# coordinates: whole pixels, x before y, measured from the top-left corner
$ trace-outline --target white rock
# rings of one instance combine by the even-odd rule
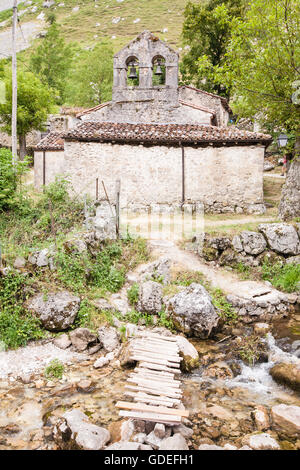
[[[97,368],[101,368],[108,364],[109,362],[109,360],[105,357],[101,357],[97,359],[93,365],[93,367],[97,369]]]
[[[277,441],[267,433],[261,433],[259,434],[254,434],[247,436],[245,436],[242,440],[243,445],[247,445],[253,449],[254,450],[280,450],[280,447]]]

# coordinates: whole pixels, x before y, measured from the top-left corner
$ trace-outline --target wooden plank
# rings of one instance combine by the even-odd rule
[[[163,356],[165,360],[167,360],[171,362],[176,362],[178,363],[182,361],[183,360],[182,357],[176,356],[178,355],[174,355],[158,352],[156,350],[156,352],[149,350],[135,347],[131,349],[131,351],[134,355],[135,353],[140,354],[144,354],[149,355],[149,357],[161,358]]]
[[[133,377],[144,378],[148,380],[154,380],[152,381],[158,380],[162,382],[167,384],[170,383],[174,383],[174,382],[179,384],[182,382],[175,380],[173,378],[161,376],[149,374],[145,372],[141,372],[139,373],[131,374],[128,376]]]
[[[121,416],[139,419],[152,421],[159,422],[165,422],[169,424],[180,424],[181,422],[181,417],[179,416],[170,415],[162,414],[157,414],[148,412],[136,411],[128,411],[120,410],[119,415]]]
[[[139,367],[137,367],[132,371],[138,373],[138,372],[147,373],[154,375],[157,375],[168,378],[174,378],[176,374],[163,371],[152,371],[152,370]]]
[[[138,385],[132,386],[134,385],[127,385],[126,384],[125,389],[139,391],[145,392],[149,394],[152,394],[156,396],[163,396],[173,398],[179,398],[183,395],[181,394],[169,391],[168,392],[160,390],[159,392],[156,388],[156,390],[149,387]]]
[[[119,401],[116,403],[116,407],[118,408],[130,410],[136,410],[144,412],[151,412],[161,414],[165,414],[179,416],[188,418],[187,417],[189,416],[189,412],[187,410],[179,409],[171,409],[163,407],[157,406],[152,406],[135,403],[127,402],[123,401]]]
[[[181,381],[175,380],[173,378],[154,376],[150,374],[142,373],[133,373],[128,375],[128,377],[132,379],[147,380],[147,381],[158,382],[161,384],[168,386],[169,385],[178,388],[181,386]]]
[[[165,350],[177,351],[179,350],[179,346],[177,344],[168,342],[164,342],[158,341],[154,339],[148,339],[143,341],[139,340],[136,340],[131,343],[131,344],[135,345],[136,344],[145,346],[154,347],[160,346],[162,348],[167,349]]]
[[[181,374],[181,370],[179,369],[173,369],[163,365],[158,364],[154,364],[147,362],[149,361],[143,361],[145,362],[140,362],[139,367],[148,369],[152,370],[156,370],[158,371],[160,370],[177,374]]]
[[[130,356],[130,359],[136,361],[140,361],[147,362],[151,361],[151,363],[155,364],[164,365],[170,367],[179,368],[180,366],[179,364],[175,363],[170,363],[170,361],[154,358],[148,357],[144,355],[138,354],[137,353]]]
[[[152,395],[146,392],[138,391],[131,391],[125,390],[125,395],[133,398],[137,400],[145,398],[153,400],[159,400],[162,404],[167,405],[165,404],[176,405],[180,403],[180,399],[178,398],[172,398],[165,396],[160,396],[160,397]]]
[[[154,344],[151,343],[143,344],[139,342],[137,343],[132,344],[132,348],[136,347],[145,348],[152,350],[155,352],[159,351],[161,352],[165,352],[171,354],[179,354],[180,351],[179,348],[173,348],[166,347],[158,343],[154,343]]]
[[[170,399],[166,397],[155,397],[142,392],[133,392],[125,391],[125,396],[131,397],[134,401],[139,402],[150,403],[162,406],[169,407],[174,407],[174,405],[179,404],[180,404],[180,400],[176,399]]]
[[[147,332],[147,333],[142,336],[142,337],[147,338],[152,338],[163,341],[172,342],[177,343],[177,339],[172,336],[165,336],[159,335],[155,333],[153,333]]]
[[[174,383],[176,384],[170,383],[164,383],[144,378],[134,377],[130,377],[129,379],[128,377],[128,382],[132,383],[143,384],[149,386],[153,385],[152,386],[159,389],[164,386],[164,390],[170,390],[179,391],[180,389],[180,384]]]

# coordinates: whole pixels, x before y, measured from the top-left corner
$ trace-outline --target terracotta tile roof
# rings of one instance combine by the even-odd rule
[[[175,144],[185,143],[196,144],[225,144],[242,143],[252,144],[261,143],[267,145],[273,140],[270,135],[240,130],[232,126],[224,127],[219,127],[207,125],[185,124],[135,124],[104,122],[91,122],[82,122],[64,134],[65,140],[72,141],[116,142],[123,143]]]
[[[202,93],[210,96],[215,97],[220,99],[225,109],[229,112],[231,112],[231,109],[228,102],[226,98],[219,95],[214,94],[194,87],[189,85],[183,85],[178,88],[188,88],[200,93]]]
[[[79,118],[82,116],[91,112],[93,112],[103,108],[110,104],[112,102],[104,102],[106,103],[102,103],[96,106],[85,110],[76,114],[76,117]]]
[[[64,150],[64,144],[63,133],[61,132],[51,132],[48,134],[36,145],[35,150]]]
[[[214,117],[215,115],[215,111],[204,106],[202,106],[186,102],[179,100],[179,103],[185,106],[186,106],[199,110],[212,114]]]

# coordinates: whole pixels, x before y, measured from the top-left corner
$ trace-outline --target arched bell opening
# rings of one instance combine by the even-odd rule
[[[153,58],[152,63],[152,85],[155,86],[162,86],[166,84],[166,72],[165,59],[161,56],[157,56]]]
[[[130,57],[126,60],[127,78],[127,86],[139,86],[139,62],[137,58],[135,57]]]

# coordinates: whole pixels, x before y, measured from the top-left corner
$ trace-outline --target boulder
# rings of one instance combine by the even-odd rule
[[[272,408],[271,413],[272,418],[273,422],[273,426],[275,430],[284,435],[295,438],[300,438],[300,406],[281,404],[280,405],[276,405]]]
[[[116,349],[119,345],[119,337],[117,332],[116,329],[110,326],[108,327],[104,326],[98,329],[98,338],[99,340],[106,352],[110,352]]]
[[[240,253],[241,252],[243,251],[243,247],[241,239],[242,238],[238,235],[237,235],[233,237],[232,241],[232,245],[235,251]]]
[[[229,248],[223,252],[222,253],[219,258],[218,262],[220,265],[221,266],[228,266],[235,265],[239,262],[239,258],[237,254],[234,250]]]
[[[20,269],[25,267],[26,261],[23,257],[19,257],[19,256],[15,259],[13,267],[16,269]]]
[[[266,249],[267,245],[266,241],[264,237],[261,233],[249,231],[243,231],[240,235],[241,241],[243,248],[243,249],[247,254],[254,255],[258,255],[260,254]]]
[[[294,226],[284,223],[273,223],[271,224],[260,224],[258,227],[259,231],[264,234],[267,240],[269,247],[276,252],[281,254],[288,255],[296,255],[300,254],[300,244],[299,237],[297,231]]]
[[[109,359],[104,356],[103,356],[99,358],[98,358],[93,365],[93,367],[97,369],[100,368],[101,368],[109,364]]]
[[[280,450],[280,446],[278,443],[270,434],[266,433],[258,433],[260,434],[255,433],[257,434],[252,434],[244,436],[242,440],[242,445],[245,446],[249,446],[251,449],[256,450]]]
[[[177,433],[179,434],[175,434],[171,437],[169,437],[163,440],[162,441],[159,449],[162,450],[189,450],[188,446],[184,438],[181,434]]]
[[[190,428],[181,423],[177,426],[174,427],[173,432],[175,434],[179,433],[186,439],[190,439],[193,435],[193,430]]]
[[[193,282],[191,285],[169,299],[167,309],[167,313],[171,315],[176,328],[188,335],[193,335],[200,338],[205,339],[212,335],[217,329],[219,325],[220,318],[216,312],[210,296],[206,290],[202,285]]]
[[[77,254],[83,253],[87,251],[87,245],[85,241],[79,238],[73,238],[75,239],[68,240],[64,243],[64,247],[67,252],[70,253],[79,253]]]
[[[70,339],[75,350],[81,352],[87,349],[90,344],[97,342],[97,336],[89,331],[87,328],[78,328],[70,332]]]
[[[39,267],[44,267],[48,266],[49,262],[50,253],[48,249],[46,248],[36,253],[36,262],[33,264],[35,264]]]
[[[88,418],[84,413],[77,409],[75,409],[64,413],[62,421],[55,426],[53,435],[56,443],[61,450],[102,450],[104,447],[110,439],[110,434],[108,430],[90,423]]]
[[[296,255],[298,256],[292,256],[286,259],[286,263],[289,264],[296,264],[294,265],[300,264],[300,255]]]
[[[66,334],[62,334],[54,339],[53,344],[57,347],[61,349],[67,349],[72,344],[70,338],[69,340],[69,336]]]
[[[28,304],[28,309],[38,317],[45,328],[51,331],[62,331],[68,329],[74,322],[80,306],[80,298],[75,296],[67,291],[63,291],[61,292],[54,292],[46,294],[38,294],[31,299]]]
[[[156,424],[153,431],[156,437],[157,437],[161,439],[165,438],[166,431],[165,429],[165,425],[162,423],[156,423]]]
[[[183,370],[189,372],[193,369],[199,366],[199,355],[195,347],[183,336],[178,336],[176,337],[178,348],[179,346],[179,353],[183,360],[181,363],[181,366]]]
[[[259,405],[252,413],[251,411],[251,416],[256,426],[256,428],[260,431],[265,431],[270,428],[270,421],[267,410],[263,406]]]
[[[140,285],[139,294],[139,299],[137,305],[137,310],[142,313],[155,314],[159,313],[162,309],[162,300],[163,292],[162,285],[156,282],[152,281],[146,281]]]
[[[280,363],[275,365],[271,368],[270,373],[273,379],[277,382],[281,384],[286,385],[292,389],[300,392],[300,364],[284,363]]]
[[[142,281],[152,280],[161,282],[164,284],[168,284],[170,280],[170,272],[171,262],[169,258],[165,257],[163,257],[152,263],[148,265],[147,266],[144,271],[141,277]]]
[[[265,335],[270,331],[271,327],[268,323],[261,323],[259,322],[254,325],[254,333],[255,333],[259,335]]]
[[[224,380],[226,379],[230,379],[234,377],[234,374],[232,370],[228,364],[224,362],[220,361],[219,362],[213,363],[208,366],[203,372],[203,376],[218,379]]]

